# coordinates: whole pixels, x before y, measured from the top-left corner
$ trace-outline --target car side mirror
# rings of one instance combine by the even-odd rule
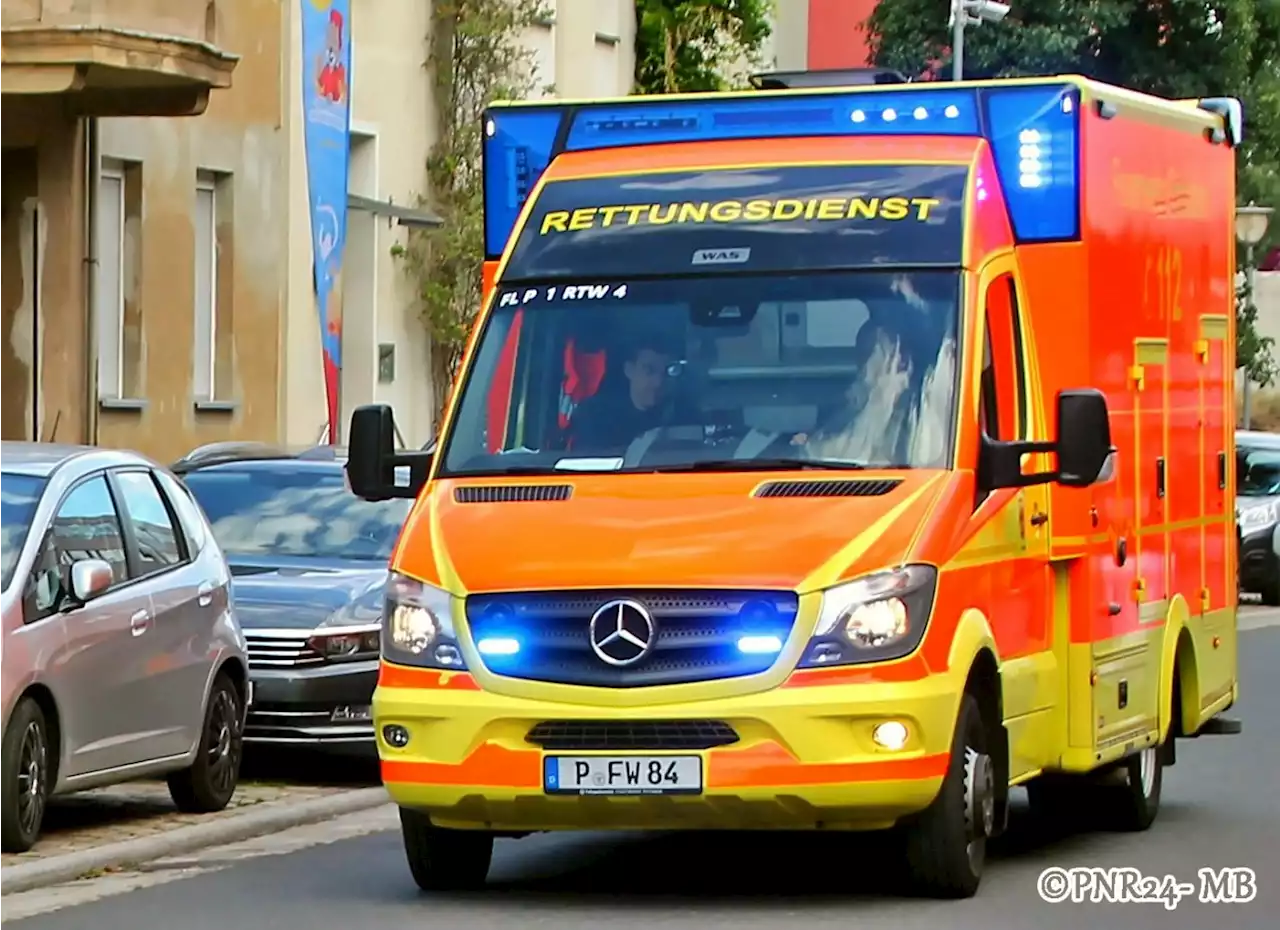
[[[1057,436],[1054,442],[1008,442],[992,439],[984,434],[980,438],[978,473],[979,486],[986,491],[1054,483],[1067,487],[1087,487],[1109,478],[1114,469],[1115,448],[1111,444],[1108,409],[1104,394],[1094,389],[1062,390],[1057,396]],[[1029,474],[1022,473],[1022,457],[1032,453],[1053,453],[1057,458],[1058,467],[1055,471]]]
[[[398,498],[414,499],[425,485],[433,457],[433,451],[396,452],[396,428],[391,408],[386,405],[374,404],[358,406],[351,416],[348,444],[347,479],[353,493],[365,500],[376,501]],[[398,476],[404,476],[406,480],[397,480]]]
[[[113,584],[114,574],[109,562],[99,559],[83,559],[72,564],[70,572],[70,585],[72,597],[79,604],[85,604],[104,593]]]

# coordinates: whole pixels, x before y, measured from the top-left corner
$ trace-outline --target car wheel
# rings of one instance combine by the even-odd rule
[[[1273,577],[1268,579],[1259,585],[1259,593],[1262,603],[1267,606],[1280,606],[1280,578]]]
[[[961,703],[948,770],[937,799],[905,829],[906,856],[915,890],[925,896],[941,898],[969,898],[976,893],[985,865],[986,843],[995,826],[995,771],[979,706],[973,695],[966,694]]]
[[[228,676],[220,672],[214,682],[207,704],[201,733],[194,762],[189,768],[171,774],[168,778],[168,785],[172,799],[180,811],[191,813],[208,813],[224,809],[233,796],[237,788],[243,749],[243,719],[238,692]]]
[[[492,858],[494,836],[486,831],[454,830],[434,826],[426,814],[401,807],[399,812],[406,858],[414,880],[423,891],[455,891],[478,890],[484,887]]]
[[[1122,784],[1108,787],[1109,799],[1110,826],[1114,829],[1131,832],[1146,831],[1155,820],[1159,809],[1163,778],[1163,758],[1159,747],[1149,747],[1125,760],[1117,771]]]
[[[3,739],[3,796],[1,817],[2,825],[2,847],[4,853],[20,853],[31,849],[39,836],[49,793],[52,768],[50,764],[49,732],[44,714],[37,702],[29,697],[21,700],[15,709]]]

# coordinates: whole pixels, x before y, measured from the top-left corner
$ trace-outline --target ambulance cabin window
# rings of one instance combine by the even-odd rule
[[[980,413],[980,422],[986,434],[993,439],[1008,441],[1028,438],[1023,345],[1016,290],[1012,275],[1005,274],[991,283],[985,296],[985,336]]]

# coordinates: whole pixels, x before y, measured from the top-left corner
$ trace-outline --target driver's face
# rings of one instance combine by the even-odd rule
[[[627,362],[624,366],[624,372],[630,384],[630,397],[637,409],[646,410],[656,405],[666,378],[669,361],[666,356],[649,349],[642,349],[634,360]]]

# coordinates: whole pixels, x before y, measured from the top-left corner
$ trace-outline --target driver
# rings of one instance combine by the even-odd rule
[[[656,334],[646,334],[630,341],[627,356],[622,367],[623,379],[608,378],[598,393],[584,400],[573,414],[574,447],[583,450],[602,448],[623,449],[640,436],[662,424],[662,402],[672,356]]]

